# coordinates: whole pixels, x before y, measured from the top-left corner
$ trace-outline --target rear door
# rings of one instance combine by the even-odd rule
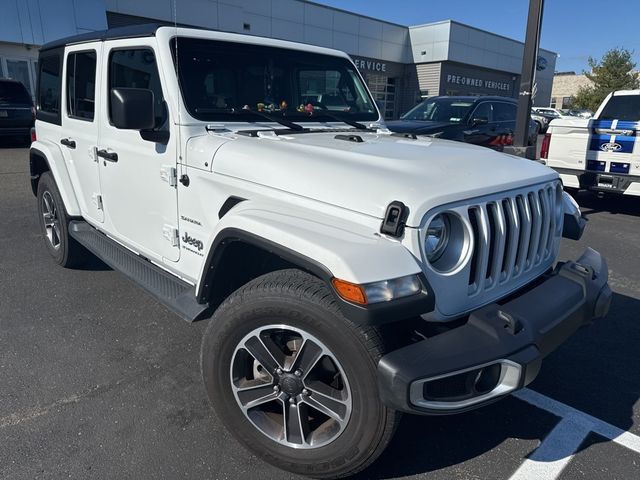
[[[141,39],[132,47],[132,40],[105,42],[103,55],[106,66],[102,73],[101,96],[106,105],[100,112],[100,138],[98,147],[101,189],[105,212],[105,230],[124,244],[150,258],[160,262],[165,260],[176,262],[179,258],[176,175],[177,159],[177,136],[170,120],[164,94],[166,87],[160,73],[154,39]],[[131,88],[148,89],[153,92],[155,104],[155,129],[170,131],[170,136],[167,144],[143,139],[140,131],[119,129],[111,123],[109,103],[110,93],[112,88]]]
[[[500,147],[513,144],[513,135],[515,128],[517,109],[517,104],[508,102],[494,101],[493,104],[493,122],[494,127],[493,132],[495,134],[491,145]],[[530,129],[528,128],[527,132],[529,133]]]
[[[103,106],[102,100],[96,93],[99,89],[100,71],[103,64],[96,59],[101,58],[102,42],[95,42],[69,47],[65,51],[63,73],[62,126],[60,144],[70,176],[75,187],[80,208],[85,219],[98,223],[103,222],[104,217],[96,153],[99,131],[96,114]]]

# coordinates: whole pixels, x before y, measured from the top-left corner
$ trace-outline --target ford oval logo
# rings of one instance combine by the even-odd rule
[[[617,152],[621,150],[623,146],[617,143],[605,143],[600,146],[600,149],[604,152]]]
[[[544,57],[540,56],[537,57],[536,66],[536,70],[539,71],[543,71],[547,68],[548,64],[548,60]]]

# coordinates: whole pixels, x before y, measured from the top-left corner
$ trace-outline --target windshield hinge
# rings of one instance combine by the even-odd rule
[[[223,124],[207,124],[205,127],[206,131],[211,132],[229,132],[230,130]]]
[[[169,166],[163,166],[160,170],[160,176],[163,181],[167,182],[171,186],[175,187],[177,184],[177,171],[175,167]]]

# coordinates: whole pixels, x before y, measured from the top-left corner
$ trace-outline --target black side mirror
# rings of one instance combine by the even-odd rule
[[[148,89],[130,88],[113,88],[110,93],[110,105],[111,119],[114,126],[119,129],[142,130],[146,130],[154,128],[155,124],[154,99],[154,95],[152,91]]]
[[[473,126],[477,126],[484,125],[488,124],[489,122],[487,117],[476,117],[478,118],[473,118],[472,123]]]

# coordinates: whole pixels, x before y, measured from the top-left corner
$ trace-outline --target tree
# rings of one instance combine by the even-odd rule
[[[633,52],[624,48],[615,48],[605,53],[600,62],[590,56],[588,62],[592,72],[585,72],[586,77],[594,84],[588,86],[584,86],[579,89],[572,102],[572,107],[596,111],[599,106],[608,94],[616,90],[635,89],[640,87],[640,74],[634,71],[636,64],[632,60]]]

